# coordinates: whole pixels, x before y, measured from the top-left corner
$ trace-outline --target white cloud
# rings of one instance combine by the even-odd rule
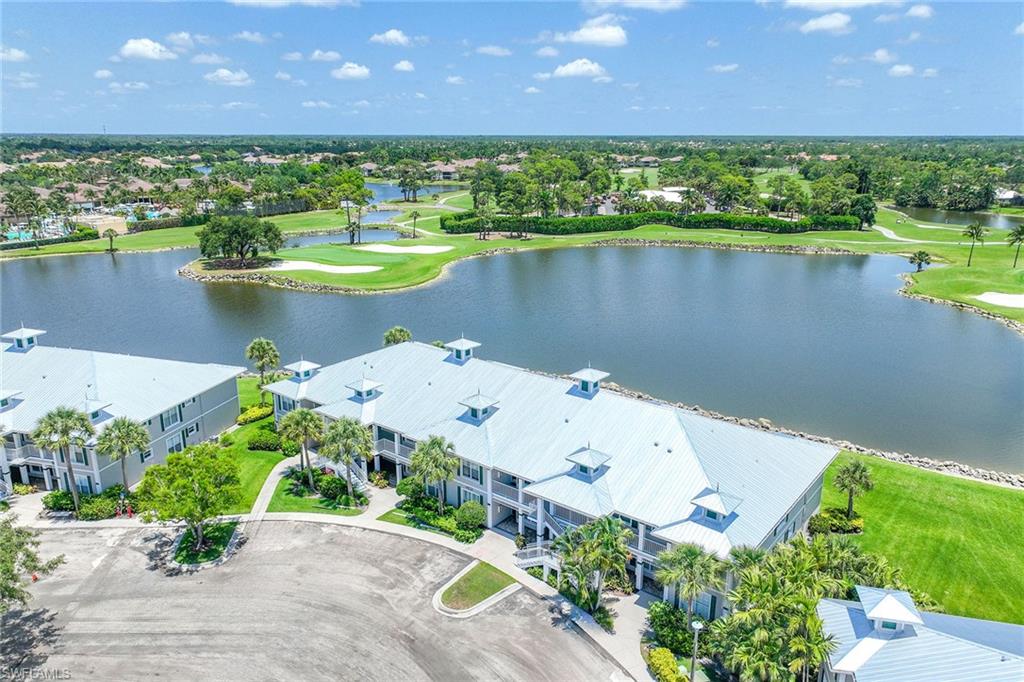
[[[831,62],[836,65],[844,65],[853,63],[855,60],[851,57],[847,55],[841,54],[832,58]]]
[[[93,75],[95,79],[109,79],[113,77],[113,72],[109,70],[105,69],[100,69],[95,71]]]
[[[903,44],[908,44],[916,42],[921,39],[922,35],[919,31],[912,31],[904,38],[897,41],[898,43]]]
[[[1015,36],[1016,35],[1024,35],[1024,22],[1020,23],[1022,24],[1017,25],[1014,31]]]
[[[709,70],[715,73],[731,73],[737,71],[740,65],[736,63],[731,63],[729,64],[717,64],[712,66]]]
[[[147,83],[138,81],[129,81],[127,82],[110,82],[108,85],[108,89],[115,94],[125,94],[147,90],[149,89],[149,85]]]
[[[305,108],[309,108],[330,109],[336,106],[324,100],[306,100],[301,103],[301,106]]]
[[[890,23],[898,21],[902,17],[897,13],[888,13],[876,16],[874,20],[875,23]]]
[[[222,65],[230,62],[230,59],[222,55],[215,53],[199,53],[192,57],[191,62],[195,64],[216,65]]]
[[[584,0],[583,4],[585,8],[591,11],[600,11],[611,7],[618,6],[629,9],[642,10],[647,10],[657,12],[663,12],[670,11],[682,8],[687,4],[686,0]]]
[[[176,54],[160,43],[147,38],[132,38],[125,42],[118,52],[119,56],[123,58],[128,58],[154,60],[160,61],[165,60],[173,60],[179,58]]]
[[[425,100],[428,99],[427,95],[421,92],[416,92],[414,96],[417,99]]]
[[[176,51],[183,52],[191,49],[195,46],[195,42],[191,34],[185,31],[181,31],[169,34],[165,37],[166,41],[171,44]]]
[[[2,79],[12,87],[19,89],[34,89],[38,87],[38,82],[39,74],[23,71],[15,73],[5,73]]]
[[[706,47],[711,48],[716,48],[720,46],[719,40],[715,38],[711,38],[706,41]]]
[[[359,100],[353,103],[352,106],[358,108],[367,108],[371,106],[370,102],[364,99],[363,100]]]
[[[353,62],[346,62],[340,67],[336,68],[331,71],[331,76],[337,79],[346,80],[355,80],[366,79],[370,77],[370,68]]]
[[[231,101],[221,105],[221,108],[227,110],[248,110],[258,108],[257,104],[252,102],[238,101]]]
[[[539,57],[548,58],[557,57],[559,53],[558,49],[552,46],[543,46],[537,50],[534,54]]]
[[[848,10],[872,6],[887,5],[900,5],[900,0],[785,0],[785,6],[790,7],[822,12],[827,12],[832,10],[843,9]]]
[[[921,73],[921,77],[928,78],[933,78],[938,77],[939,73],[936,68],[925,68]]]
[[[0,61],[7,62],[23,62],[29,60],[29,54],[23,50],[17,48],[0,46]]]
[[[341,5],[345,5],[354,6],[358,4],[357,0],[227,0],[232,4],[240,6],[267,8],[281,8],[295,5],[299,6],[332,8]]]
[[[242,87],[251,85],[255,82],[243,68],[236,71],[232,71],[226,68],[220,68],[204,75],[204,79],[214,84],[233,87]]]
[[[571,77],[582,77],[597,78],[606,76],[606,70],[598,63],[585,58],[581,58],[557,67],[551,76],[558,78]]]
[[[844,13],[836,12],[817,17],[806,22],[800,26],[800,31],[806,34],[814,32],[826,32],[835,35],[840,35],[848,33],[853,30],[851,23],[851,17]]]
[[[827,79],[828,84],[835,87],[860,88],[863,84],[862,79],[856,78],[834,78],[830,76]]]
[[[506,57],[512,54],[510,50],[504,47],[496,45],[484,45],[476,48],[476,53],[484,55],[499,57]]]
[[[274,78],[278,80],[285,81],[292,81],[292,76],[288,73],[280,70],[275,73]]]
[[[610,76],[607,75],[598,76],[592,79],[594,83],[608,83],[613,82],[614,79]]]
[[[888,74],[893,77],[906,77],[914,75],[915,71],[914,67],[912,65],[902,64],[896,64],[888,69]]]
[[[166,105],[166,109],[181,111],[206,111],[212,109],[213,105],[209,103],[203,102],[201,103],[174,103]]]
[[[879,48],[866,57],[867,60],[882,64],[886,64],[891,63],[897,60],[897,55],[885,48]]]
[[[336,51],[331,50],[325,51],[317,49],[311,53],[310,58],[311,61],[334,62],[341,59],[341,55]]]
[[[553,39],[557,42],[593,45],[603,47],[620,47],[627,44],[628,38],[625,30],[618,22],[622,19],[614,14],[606,13],[588,20],[581,25],[576,31],[565,33],[555,33]]]
[[[243,30],[243,31],[237,33],[232,36],[233,39],[258,44],[265,44],[269,39],[260,32],[256,31]]]
[[[392,28],[378,34],[374,34],[370,37],[370,41],[375,43],[388,45],[405,47],[410,45],[412,41],[402,30]]]
[[[529,86],[522,91],[526,94],[538,94],[542,92],[539,88],[533,86]]]
[[[462,76],[454,75],[446,77],[445,82],[450,85],[465,85],[466,83],[465,79]]]
[[[908,17],[922,19],[930,19],[934,14],[934,10],[930,5],[924,4],[917,4],[912,6],[907,10],[906,15]]]
[[[415,67],[412,61],[406,60],[401,60],[393,65],[393,70],[401,72],[411,72],[415,70]]]
[[[294,51],[283,54],[281,58],[286,61],[301,61],[303,58],[302,52]]]

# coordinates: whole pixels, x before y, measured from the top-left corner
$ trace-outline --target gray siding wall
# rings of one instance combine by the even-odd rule
[[[796,500],[785,516],[778,520],[777,524],[760,546],[764,549],[768,549],[789,537],[805,528],[810,517],[819,510],[822,494],[824,475],[823,473],[807,490],[805,494]]]

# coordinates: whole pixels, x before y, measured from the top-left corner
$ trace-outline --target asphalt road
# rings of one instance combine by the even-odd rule
[[[481,614],[461,621],[440,616],[429,604],[433,593],[469,561],[456,553],[422,542],[367,530],[304,523],[270,521],[225,565],[191,574],[171,572],[163,563],[172,536],[161,530],[44,530],[41,549],[44,557],[64,552],[68,563],[32,587],[35,596],[26,612],[11,612],[0,624],[0,668],[33,668],[67,672],[71,679],[133,680],[159,678],[170,680],[608,680],[618,670],[589,640],[524,589]]]

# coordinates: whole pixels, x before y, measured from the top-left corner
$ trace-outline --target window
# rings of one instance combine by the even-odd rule
[[[87,453],[83,450],[78,450],[73,453],[73,459],[74,463],[83,465],[88,466],[89,464]]]
[[[888,621],[882,621],[881,626],[883,629],[892,630],[897,630],[897,623]]]
[[[167,453],[169,454],[182,451],[184,448],[184,441],[183,432],[179,432],[179,433],[166,440]]]
[[[581,464],[582,465],[578,465],[578,470],[579,468],[580,473],[588,475],[590,474],[591,470],[589,467]]]
[[[461,476],[477,481],[478,483],[482,483],[482,468],[463,459],[461,467]]]
[[[165,431],[168,427],[178,423],[181,421],[181,415],[178,407],[174,407],[161,414],[160,418],[161,422],[161,429]]]
[[[15,342],[17,348],[24,348],[24,344],[22,339],[16,339]]]
[[[484,501],[483,495],[471,491],[464,488],[460,488],[460,498],[461,496],[460,504],[463,504],[468,501],[475,501],[483,505]]]
[[[461,350],[456,349],[455,352],[455,357],[458,361],[459,360],[463,359],[463,354]]]
[[[582,380],[581,383],[581,388],[583,392],[590,392],[590,382],[586,380]]]
[[[705,516],[709,519],[714,520],[718,520],[721,516],[716,512],[709,509],[705,509]]]
[[[470,413],[472,418],[474,419],[478,419],[480,415],[479,410],[476,408],[470,408]]]
[[[9,400],[5,398],[4,399],[0,399],[0,408],[7,407]]]
[[[92,494],[91,478],[86,475],[76,475],[76,486],[80,493],[87,494]]]
[[[153,454],[151,449],[148,449],[140,453],[140,463],[144,463],[151,459]]]
[[[284,397],[278,396],[277,399],[279,407],[281,412],[286,412],[290,411],[294,409],[295,405],[294,401],[290,399]]]

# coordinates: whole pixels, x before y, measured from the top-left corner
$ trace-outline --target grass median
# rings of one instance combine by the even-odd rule
[[[441,598],[442,603],[447,607],[456,610],[463,610],[471,608],[507,587],[515,582],[513,578],[486,562],[479,562],[471,569],[445,590]]]

